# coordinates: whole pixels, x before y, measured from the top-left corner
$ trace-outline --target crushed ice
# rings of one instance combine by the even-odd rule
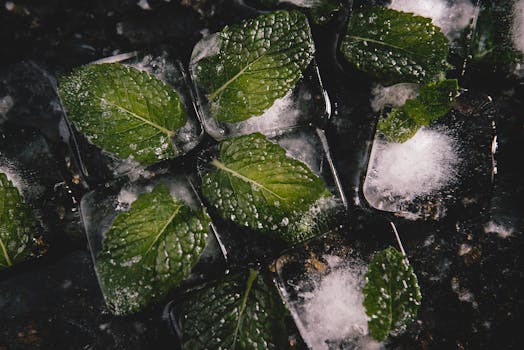
[[[372,91],[372,98],[370,102],[373,110],[377,112],[381,110],[385,107],[398,107],[404,105],[407,100],[415,98],[418,96],[418,85],[409,83],[402,83],[386,87],[379,85],[375,86]]]

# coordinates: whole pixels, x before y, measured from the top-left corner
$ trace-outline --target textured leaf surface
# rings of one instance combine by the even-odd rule
[[[33,226],[30,211],[17,189],[4,173],[0,173],[0,271],[9,267],[25,259],[30,252]]]
[[[454,105],[456,99],[458,88],[458,82],[454,79],[449,79],[438,82],[431,83],[421,88],[419,92],[419,96],[413,99],[407,100],[404,106],[398,108],[394,108],[386,118],[380,120],[377,127],[377,131],[383,133],[387,140],[391,142],[405,142],[410,138],[423,126],[427,126],[433,121],[448,113]]]
[[[195,63],[194,70],[198,83],[207,94],[212,115],[220,121],[236,122],[260,115],[273,104],[276,99],[283,97],[297,82],[313,57],[314,49],[309,25],[305,16],[297,11],[277,11],[272,13],[262,15],[254,19],[244,21],[239,24],[226,27],[218,34],[220,48],[217,54],[206,57]]]
[[[219,212],[223,218],[229,219],[243,226],[270,231],[275,231],[286,227],[292,223],[298,215],[307,211],[321,197],[331,195],[327,190],[322,180],[303,163],[297,160],[286,156],[285,150],[280,146],[267,140],[262,134],[256,133],[223,141],[220,145],[220,159],[213,161],[216,170],[204,175],[202,191],[205,197]],[[293,237],[283,237],[284,239],[293,240]]]
[[[406,261],[401,253],[392,246],[377,253],[373,259],[366,274],[366,284],[363,291],[364,295],[364,305],[368,318],[368,326],[371,336],[380,341],[385,340],[390,334],[397,335],[404,331],[410,323],[414,321],[422,298],[420,292],[417,279],[412,268]]]
[[[68,112],[68,116],[80,131],[87,136],[90,141],[101,148],[122,158],[132,157],[144,166],[177,155],[171,140],[176,129],[184,125],[187,120],[187,114],[179,95],[172,88],[149,73],[119,64],[118,63],[89,65],[76,70],[71,74],[61,78],[59,93]]]
[[[438,27],[431,24],[431,19],[390,9],[378,7],[369,7],[353,14],[348,24],[347,32],[341,44],[340,50],[347,60],[358,68],[372,75],[383,82],[389,84],[401,82],[426,83],[436,80],[447,71],[448,40]]]
[[[138,311],[151,303],[160,301],[171,289],[176,287],[189,273],[198,260],[206,241],[210,220],[205,212],[194,212],[189,207],[172,197],[167,186],[159,184],[151,192],[142,194],[133,202],[129,211],[120,213],[115,219],[104,240],[102,249],[97,258],[97,270],[106,301],[115,314],[124,314]]]
[[[182,344],[182,349],[194,350],[203,349],[283,349],[288,348],[285,343],[287,339],[287,334],[284,322],[287,312],[273,286],[267,284],[257,271],[252,270],[248,273],[230,276],[223,280],[190,295],[183,308],[182,322],[184,334]]]

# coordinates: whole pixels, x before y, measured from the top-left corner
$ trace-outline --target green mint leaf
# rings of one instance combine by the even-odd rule
[[[284,320],[288,313],[283,304],[273,285],[268,285],[257,271],[252,270],[248,273],[228,276],[224,279],[190,295],[183,306],[182,324],[184,332],[182,343],[182,349],[194,350],[203,349],[284,349],[290,346],[286,344],[287,336]]]
[[[390,334],[397,335],[404,331],[410,323],[414,321],[422,299],[416,275],[401,253],[393,247],[389,247],[375,255],[366,274],[366,284],[363,290],[364,296],[363,304],[366,310],[370,335],[377,340],[384,341]]]
[[[68,112],[68,116],[79,130],[93,143],[104,150],[124,159],[131,157],[145,166],[176,155],[176,151],[171,140],[176,130],[187,122],[187,113],[177,92],[171,87],[149,73],[116,63],[111,64],[95,64],[82,67],[61,78],[59,92],[61,98]]]
[[[448,113],[454,105],[458,91],[458,83],[456,79],[448,79],[438,82],[434,82],[422,87],[419,92],[419,94],[416,98],[407,100],[404,106],[393,109],[386,118],[380,120],[377,127],[377,131],[381,132],[389,142],[405,142],[410,138],[423,126],[427,126],[433,121]]]
[[[427,83],[438,79],[445,73],[449,66],[447,62],[448,48],[448,40],[438,27],[431,24],[431,19],[381,7],[371,7],[352,14],[348,25],[347,32],[341,44],[340,49],[345,58],[359,69],[370,74],[384,83],[391,84],[400,82]]]
[[[294,87],[313,57],[314,49],[309,25],[306,17],[298,11],[276,11],[224,28],[218,35],[220,50],[214,55],[206,57],[192,65],[198,83],[207,94],[212,115],[219,121],[238,122],[261,114],[272,105],[276,99],[284,97],[287,92]]]
[[[205,212],[194,212],[186,205],[171,196],[169,189],[166,185],[159,184],[150,192],[141,194],[131,206],[129,211],[120,213],[114,220],[111,227],[106,234],[101,252],[98,254],[96,264],[99,279],[107,304],[114,313],[120,315],[138,311],[150,304],[160,301],[187,276],[198,260],[206,242],[210,220]]]
[[[18,190],[8,178],[5,174],[0,172],[0,271],[24,260],[30,252],[32,236],[33,224],[29,208],[23,199]]]
[[[255,133],[234,138],[221,142],[219,148],[220,157],[211,163],[217,168],[203,177],[202,191],[205,198],[217,209],[221,216],[243,226],[249,227],[256,230],[275,231],[279,232],[295,222],[296,218],[310,209],[313,204],[322,197],[331,196],[322,180],[303,163],[286,155],[286,151],[280,146],[268,140],[261,133]],[[283,235],[283,240],[294,241],[293,237]]]

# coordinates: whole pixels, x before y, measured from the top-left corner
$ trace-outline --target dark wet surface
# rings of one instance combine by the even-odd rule
[[[59,164],[46,174],[46,183],[59,184],[52,192],[57,204],[51,230],[45,237],[46,254],[0,274],[0,349],[172,349],[176,338],[163,314],[163,305],[130,317],[115,317],[110,315],[103,302],[75,204],[88,189],[73,176],[77,173],[74,158],[60,132],[60,108],[55,108],[56,97],[50,88],[55,77],[75,67],[106,56],[136,50],[156,55],[166,51],[187,65],[193,46],[201,37],[200,31],[207,28],[212,32],[253,13],[250,9],[240,8],[225,1],[182,1],[183,5],[178,1],[149,0],[152,10],[142,10],[135,1],[12,1],[15,8],[7,12],[5,0],[0,2],[0,97],[10,94],[16,102],[1,130],[6,134],[31,133],[38,127]],[[436,222],[395,220],[411,262],[418,277],[424,299],[415,325],[404,335],[391,340],[389,347],[401,349],[519,349],[524,340],[520,326],[524,323],[522,218],[524,211],[523,153],[524,147],[524,82],[473,66],[460,80],[461,87],[468,88],[472,96],[492,96],[499,150],[496,156],[498,173],[492,186],[482,177],[468,180],[464,185],[461,197],[443,220]],[[343,25],[342,21],[313,29],[318,54],[317,58],[323,82],[330,95],[333,109],[331,124],[327,129],[334,160],[350,203],[357,196],[366,164],[376,119],[369,106],[370,83],[363,75],[343,65],[335,53],[337,36],[333,34]],[[393,236],[383,234],[387,217],[367,207],[353,204],[349,213],[354,237],[364,252],[395,243]],[[503,238],[484,227],[491,220],[506,223],[513,231],[509,237]],[[204,138],[200,148],[212,146],[211,138]],[[478,102],[472,97],[465,105],[475,106]],[[197,167],[193,159],[185,164]]]

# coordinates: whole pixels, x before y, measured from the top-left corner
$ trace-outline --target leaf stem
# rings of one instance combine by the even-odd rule
[[[398,232],[394,223],[392,222],[390,222],[390,224],[393,230],[398,244],[404,258],[409,265],[409,262],[405,251],[399,236]]]
[[[258,271],[251,269],[250,268],[250,273],[248,279],[246,283],[246,288],[242,301],[241,306],[238,317],[237,324],[235,330],[233,339],[232,350],[236,349],[235,348],[240,328],[241,319],[245,310],[247,304],[247,300],[249,296],[253,283],[257,277],[258,275]]]
[[[5,258],[7,265],[8,266],[12,266],[12,262],[8,254],[6,246],[5,246],[3,241],[0,237],[0,247]]]

